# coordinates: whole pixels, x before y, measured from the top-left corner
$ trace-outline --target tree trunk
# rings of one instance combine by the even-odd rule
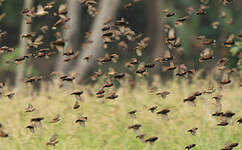
[[[148,22],[148,32],[150,39],[151,37],[150,50],[154,51],[152,52],[150,57],[152,58],[159,57],[163,56],[165,47],[162,40],[162,36],[163,38],[164,36],[162,29],[162,25],[163,25],[161,16],[160,11],[161,13],[162,0],[157,0],[153,1],[147,1],[148,5],[148,17],[149,15]]]
[[[158,0],[152,1],[151,0],[147,1],[148,5],[147,3],[148,15],[146,16],[149,16],[148,21],[148,34],[151,39],[150,48],[148,49],[152,52],[149,52],[149,59],[153,59],[157,57],[163,57],[165,52],[164,40],[165,35],[162,29],[163,25],[164,24],[160,13],[162,8],[161,7],[163,3],[163,0]],[[155,67],[157,68],[151,73],[159,73],[161,69],[160,70],[160,66]]]
[[[66,41],[64,49],[64,51],[68,49],[70,49],[74,51],[78,51],[76,50],[79,49],[80,45],[80,37],[81,13],[80,15],[81,9],[81,4],[77,1],[79,0],[67,0],[68,10],[68,16],[70,19],[70,21],[66,23],[68,28],[64,33],[64,40]],[[64,62],[64,58],[61,53],[60,53],[58,57],[57,62],[56,70],[59,72],[63,73],[67,73],[70,69],[72,65],[72,63],[66,63]]]
[[[19,49],[20,53],[19,52],[20,56],[21,56],[25,55],[27,51],[27,44],[21,36],[23,33],[29,33],[31,29],[31,24],[26,24],[26,22],[23,16],[22,19],[21,27],[20,38],[20,45]],[[23,63],[21,63],[17,65],[17,69],[16,76],[15,85],[16,83],[17,88],[21,88],[23,86],[24,82],[23,83],[24,75],[24,70],[25,64]],[[25,0],[24,3],[24,9],[26,8],[31,9],[33,2],[33,0]]]
[[[104,25],[105,20],[106,20],[111,17],[111,18],[115,19],[113,18],[115,17],[120,4],[121,0],[102,0],[101,2],[100,0],[99,13],[96,17],[92,25],[91,32],[91,34],[88,40],[88,41],[92,41],[82,52],[78,59],[78,62],[73,71],[76,73],[77,73],[77,81],[81,81],[86,78],[87,75],[91,68],[97,63],[96,59],[102,54],[103,50],[103,41],[101,37],[102,33],[102,29]],[[90,55],[92,55],[92,57],[88,62],[85,60],[83,58]]]

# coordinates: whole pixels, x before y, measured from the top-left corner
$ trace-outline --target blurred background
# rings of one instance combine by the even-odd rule
[[[121,72],[126,71],[124,64],[132,58],[136,56],[135,48],[137,44],[121,37],[119,42],[104,49],[100,33],[103,26],[104,21],[111,17],[115,20],[119,20],[123,17],[128,23],[128,27],[134,31],[136,35],[142,34],[142,37],[150,37],[149,44],[144,50],[142,56],[138,59],[146,63],[150,63],[154,58],[163,56],[168,47],[164,44],[167,34],[164,30],[164,26],[167,24],[175,28],[176,35],[180,37],[182,46],[180,50],[182,52],[176,58],[176,64],[186,64],[188,67],[198,69],[202,67],[215,65],[215,62],[201,63],[198,61],[201,51],[206,48],[200,45],[198,41],[194,40],[197,36],[203,35],[208,39],[212,39],[216,40],[216,46],[211,47],[215,54],[216,59],[224,57],[229,58],[229,68],[237,67],[241,70],[241,64],[237,64],[240,56],[241,58],[242,44],[238,39],[233,46],[228,48],[223,47],[220,43],[225,41],[230,34],[240,35],[242,32],[242,0],[236,0],[231,4],[224,6],[220,0],[142,0],[135,2],[131,0],[99,0],[95,1],[75,0],[4,0],[0,0],[0,17],[0,47],[5,46],[15,48],[14,52],[0,54],[0,80],[13,85],[29,77],[41,75],[47,81],[50,77],[50,73],[54,71],[66,73],[76,72],[81,76],[87,78],[95,72],[99,68],[95,59],[90,60],[89,64],[79,61],[85,57],[91,55],[97,58],[102,57],[107,53],[111,54],[115,53],[119,54],[119,58],[118,63],[100,66],[103,71],[108,70],[109,67],[113,67],[116,71]],[[36,59],[28,59],[24,63],[16,65],[7,62],[29,53],[33,54],[43,48],[48,48],[54,52],[50,57],[40,57]],[[189,11],[197,11],[202,5],[207,6],[206,15],[191,15],[188,21],[183,25],[178,27],[174,27],[174,23],[179,17],[183,17],[189,15]],[[30,33],[33,32],[32,43],[37,38],[41,39],[41,43],[36,46],[29,47],[25,40],[21,37],[25,33]],[[39,12],[39,16],[32,17],[30,23],[26,24],[26,17],[22,11],[26,8]],[[66,62],[62,53],[67,49],[79,52],[77,57],[70,61]],[[65,15],[71,19],[56,29],[51,28],[57,21]],[[52,44],[59,39],[63,39],[62,49]],[[159,69],[154,72],[165,78],[170,73],[163,73]],[[176,14],[172,17],[166,18],[166,9]],[[215,27],[212,25],[216,20],[220,23]],[[46,7],[43,11],[40,7]],[[93,46],[85,46],[89,43]],[[47,26],[46,31],[43,26]]]

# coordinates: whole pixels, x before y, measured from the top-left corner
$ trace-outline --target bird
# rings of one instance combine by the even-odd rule
[[[166,108],[167,109],[160,110],[162,111],[157,112],[157,115],[162,115],[164,120],[169,120],[168,115],[168,114],[170,111],[170,110]]]
[[[159,106],[157,106],[153,106],[148,109],[148,110],[152,112],[153,114],[154,112],[158,107]]]
[[[155,94],[159,96],[161,96],[164,100],[167,96],[168,95],[171,93],[168,91],[162,91],[164,92],[159,92]]]
[[[41,121],[44,120],[44,117],[34,117],[36,118],[31,118],[30,120],[33,124],[35,127],[42,127],[42,125]]]
[[[34,125],[29,125],[25,127],[30,130],[30,132],[34,133],[35,132],[35,128]]]
[[[59,135],[55,134],[53,135],[52,135],[48,142],[45,144],[48,146],[54,146],[58,143],[60,142],[57,140],[58,136]]]
[[[154,144],[154,142],[158,140],[158,137],[154,136],[151,137],[145,140],[145,143],[149,142],[150,144]]]
[[[140,132],[140,129],[142,125],[140,124],[135,124],[130,126],[129,125],[128,129],[133,129],[136,134],[138,135],[142,134]]]
[[[28,104],[28,106],[29,107],[25,108],[25,112],[31,112],[35,111],[35,109],[33,105],[32,104]]]
[[[236,121],[240,124],[242,123],[242,118],[241,118]]]
[[[220,150],[231,150],[239,145],[239,143],[233,143],[229,144],[226,144],[226,146]]]
[[[75,123],[77,123],[83,127],[85,127],[86,126],[87,118],[86,116],[81,116],[80,118],[75,121]]]
[[[60,118],[60,114],[58,114],[50,121],[48,122],[51,123],[56,123],[60,121],[61,119]]]
[[[193,129],[190,129],[187,131],[193,135],[196,135],[198,128],[191,128]]]
[[[134,110],[132,111],[130,111],[128,112],[131,118],[136,118],[136,112],[138,111]]]
[[[195,147],[197,145],[195,144],[191,144],[187,146],[184,148],[189,150]]]

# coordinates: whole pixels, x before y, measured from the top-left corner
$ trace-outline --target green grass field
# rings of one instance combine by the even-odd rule
[[[183,149],[190,144],[196,144],[195,150],[218,150],[223,148],[226,143],[231,143],[238,142],[239,144],[234,150],[242,150],[242,126],[236,122],[242,115],[242,103],[241,86],[235,82],[225,87],[222,92],[222,111],[234,111],[233,121],[230,125],[223,127],[216,126],[220,121],[216,118],[211,116],[215,109],[215,101],[211,98],[218,93],[218,90],[211,95],[205,94],[199,97],[196,102],[196,107],[183,103],[183,99],[187,97],[192,93],[198,90],[204,90],[208,88],[208,84],[206,80],[196,81],[196,84],[188,84],[185,82],[178,83],[177,81],[167,82],[165,85],[160,82],[155,82],[153,86],[157,86],[159,91],[169,90],[171,93],[165,100],[153,93],[150,94],[148,85],[144,82],[137,83],[136,88],[132,89],[126,84],[122,84],[117,93],[119,97],[113,100],[108,100],[98,99],[87,91],[95,92],[98,88],[97,84],[93,87],[89,86],[81,87],[76,88],[84,91],[83,98],[84,102],[81,105],[79,109],[74,110],[75,97],[70,95],[73,90],[56,89],[52,88],[48,95],[42,91],[39,96],[30,96],[26,94],[28,92],[17,92],[15,97],[11,100],[5,97],[0,99],[0,122],[3,126],[3,130],[10,135],[6,138],[0,137],[0,150],[48,150],[52,149],[59,150],[179,150]],[[144,143],[137,139],[134,131],[127,128],[136,123],[142,123],[141,132],[146,134],[146,138],[157,135],[158,139],[154,144]],[[167,121],[155,113],[148,112],[148,108],[155,105],[159,106],[157,111],[168,107],[172,111],[168,114],[170,119]],[[42,124],[42,128],[37,128],[34,134],[25,127],[30,124],[31,117],[44,117]],[[54,146],[47,146],[46,144],[51,136],[56,133],[57,134],[59,143]],[[85,128],[74,122],[82,115],[87,116],[88,120]],[[61,114],[61,120],[53,124],[48,122],[58,114]],[[36,109],[34,112],[25,112],[25,109],[30,102]],[[199,128],[196,136],[191,135],[187,130],[195,127]],[[137,110],[135,119],[130,117],[128,112],[132,110]]]

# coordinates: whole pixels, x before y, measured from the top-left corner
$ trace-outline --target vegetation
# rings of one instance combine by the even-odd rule
[[[28,0],[19,1],[13,0],[0,0],[0,146],[0,150],[33,150],[53,149],[64,150],[68,149],[75,150],[83,149],[88,150],[161,150],[178,150],[182,149],[213,150],[219,149],[224,150],[241,149],[242,99],[241,91],[242,83],[242,48],[241,17],[242,9],[239,0],[175,0],[171,1],[157,0],[44,0],[40,1]]]
[[[79,149],[110,149],[121,150],[125,149],[130,150],[137,149],[170,149],[179,150],[192,143],[197,145],[194,149],[200,150],[222,149],[226,143],[237,142],[241,142],[242,133],[241,130],[242,126],[236,122],[242,114],[241,107],[242,107],[240,90],[241,88],[237,83],[230,85],[223,90],[222,106],[224,111],[230,110],[236,114],[230,126],[225,127],[215,126],[221,121],[217,118],[210,115],[215,112],[215,100],[211,98],[216,95],[217,91],[212,94],[204,94],[196,101],[196,108],[182,101],[195,90],[206,90],[210,86],[206,80],[200,80],[193,84],[189,84],[185,81],[178,82],[169,82],[164,85],[157,81],[150,87],[144,81],[137,82],[136,87],[132,89],[128,84],[124,84],[117,92],[119,98],[112,100],[98,99],[93,96],[93,89],[98,89],[97,85],[93,86],[78,87],[86,91],[81,98],[85,101],[80,104],[80,108],[75,110],[73,106],[75,102],[75,97],[70,95],[71,89],[63,91],[64,90],[54,88],[49,91],[49,97],[46,92],[42,92],[37,96],[29,96],[25,92],[17,94],[13,99],[3,98],[0,102],[0,108],[3,113],[0,114],[1,122],[4,126],[4,130],[9,133],[9,138],[1,138],[0,143],[2,149],[34,149],[38,150],[45,149],[57,149],[61,150],[72,149],[74,150]],[[141,132],[146,134],[146,137],[155,136],[159,138],[155,144],[143,143],[137,138],[135,132],[127,128],[130,126],[138,123],[142,124]],[[29,122],[32,117],[44,117],[42,124],[42,128],[37,128],[34,134],[25,127],[31,123]],[[164,99],[154,94],[149,92],[151,87],[156,87],[160,90],[165,90],[169,89],[171,93]],[[54,147],[44,145],[55,132],[58,136],[59,143]],[[165,120],[155,113],[164,108],[170,108],[169,120]],[[74,122],[82,115],[87,116],[88,120],[85,128]],[[35,108],[35,112],[24,112],[30,102]],[[197,135],[194,136],[186,131],[194,127],[198,128]],[[60,114],[60,121],[56,123],[48,123],[58,114]],[[131,118],[128,112],[132,110],[137,110],[136,118]],[[147,109],[153,106],[158,106],[158,110],[152,113]],[[237,149],[241,149],[240,144]]]

